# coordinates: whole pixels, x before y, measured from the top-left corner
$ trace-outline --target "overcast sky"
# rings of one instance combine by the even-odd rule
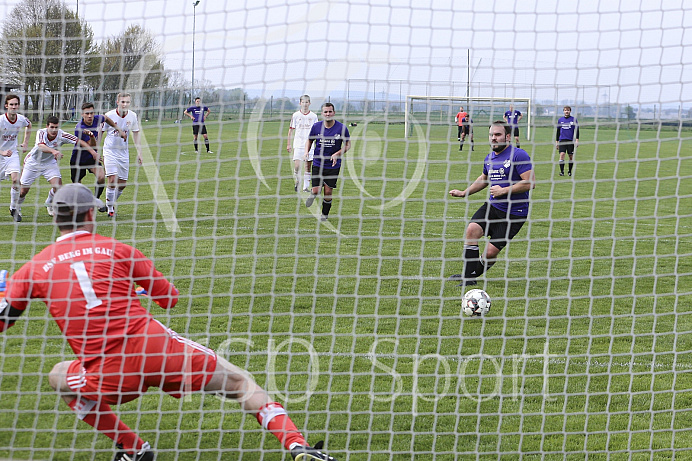
[[[404,93],[466,96],[467,75],[471,74],[472,96],[526,97],[607,102],[692,104],[692,0],[461,0],[201,0],[195,8],[192,1],[66,0],[92,27],[98,39],[119,34],[128,24],[139,23],[158,36],[166,55],[166,66],[191,78],[194,16],[196,20],[195,57],[195,79],[206,79],[218,86],[247,88],[274,95],[284,90],[289,96],[307,91],[319,96],[345,90],[349,78],[351,91],[398,92],[401,79]],[[20,0],[4,0],[5,13]],[[353,79],[379,80],[379,86],[361,82]],[[470,69],[467,65],[467,51],[470,47]]]

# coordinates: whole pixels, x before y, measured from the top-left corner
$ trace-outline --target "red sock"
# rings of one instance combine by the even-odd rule
[[[279,403],[273,402],[262,406],[256,416],[260,424],[277,438],[287,450],[291,449],[292,445],[298,445],[307,446],[307,442],[304,438],[288,415],[284,408]]]
[[[100,432],[113,440],[118,444],[122,444],[123,449],[134,452],[138,451],[144,443],[128,426],[123,423],[107,404],[82,398],[73,400],[68,406],[77,413],[77,417],[98,430]]]

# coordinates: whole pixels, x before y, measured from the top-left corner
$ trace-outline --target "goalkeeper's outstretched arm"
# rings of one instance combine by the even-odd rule
[[[12,307],[4,298],[0,300],[0,332],[4,331],[11,327],[21,315],[25,311]]]

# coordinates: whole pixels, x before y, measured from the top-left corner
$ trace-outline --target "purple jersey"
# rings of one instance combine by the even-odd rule
[[[314,166],[320,166],[326,169],[333,169],[340,168],[341,164],[341,157],[337,158],[336,165],[332,166],[330,158],[333,154],[340,150],[344,141],[349,141],[350,135],[347,127],[338,121],[334,121],[334,125],[330,128],[324,127],[324,122],[322,121],[314,124],[310,130],[309,139],[313,140],[315,144],[313,163]]]
[[[210,109],[206,106],[192,106],[188,108],[187,107],[186,112],[192,115],[194,124],[205,124],[204,115]]]
[[[509,146],[499,153],[492,152],[486,156],[483,169],[483,174],[487,176],[491,187],[497,185],[503,187],[508,187],[518,182],[522,181],[521,174],[532,170],[532,165],[531,160],[528,154],[525,150]],[[528,216],[528,210],[529,191],[519,193],[514,193],[510,196],[506,196],[495,198],[491,196],[489,200],[490,204],[499,210],[513,215],[522,216]]]
[[[83,119],[76,124],[74,135],[88,144],[90,140],[90,136],[84,132],[86,130],[91,131],[96,140],[98,146],[99,127],[105,123],[105,116],[98,114],[96,114],[91,125],[86,125]],[[81,149],[78,141],[72,151],[72,159],[76,159]],[[86,154],[91,158],[91,154]],[[96,147],[94,147],[95,151]]]
[[[563,116],[558,120],[557,124],[556,141],[565,141],[574,142],[574,140],[579,138],[579,129],[577,119],[572,116],[568,117]]]
[[[512,111],[506,111],[504,115],[506,119],[508,124],[514,127],[518,125],[519,123],[519,117],[522,115],[520,111],[516,110]]]

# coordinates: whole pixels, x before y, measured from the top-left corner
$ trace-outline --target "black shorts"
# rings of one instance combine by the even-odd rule
[[[483,230],[485,235],[490,237],[490,242],[501,251],[508,243],[520,230],[526,221],[528,217],[509,214],[494,207],[487,202],[480,207],[472,217],[471,221],[480,225]]]
[[[340,168],[324,168],[321,166],[317,166],[313,163],[311,171],[312,179],[311,178],[312,187],[320,187],[324,184],[333,189],[337,187],[338,176],[340,172]]]
[[[192,128],[193,130],[193,135],[197,136],[197,135],[201,134],[203,135],[207,134],[207,132],[206,125],[202,124],[202,125],[194,123],[193,124]]]
[[[470,131],[470,126],[468,125],[463,125],[462,127],[464,135],[469,135]]]
[[[513,136],[518,137],[520,136],[519,132],[519,128],[516,126],[514,127],[513,128]]]
[[[559,146],[559,152],[561,153],[565,152],[569,155],[574,155],[574,144],[572,141],[564,140],[560,140],[558,144]]]
[[[86,175],[87,171],[88,171],[96,166],[96,162],[92,155],[87,151],[83,149],[74,150],[70,159],[71,177],[73,183],[80,182]],[[100,161],[98,165],[101,165]]]

